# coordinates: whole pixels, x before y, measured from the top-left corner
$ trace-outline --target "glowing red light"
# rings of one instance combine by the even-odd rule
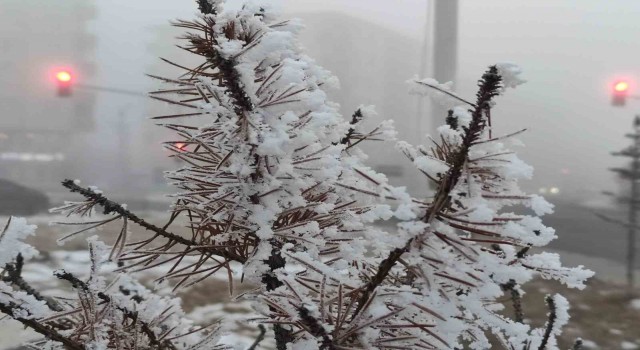
[[[71,81],[72,77],[71,73],[67,71],[60,71],[56,73],[55,76],[58,81],[63,83],[67,83]]]
[[[628,90],[629,86],[628,82],[624,81],[618,81],[620,82],[616,82],[614,86],[614,90],[618,92],[624,92]]]
[[[185,149],[186,145],[185,143],[175,143],[174,145],[177,149],[181,150],[181,151]]]

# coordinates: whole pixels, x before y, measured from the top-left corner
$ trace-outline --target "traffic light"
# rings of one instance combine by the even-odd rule
[[[187,143],[183,142],[172,142],[171,144],[170,142],[169,150],[170,150],[176,154],[169,156],[172,157],[176,162],[180,163],[182,162],[182,158],[180,154],[187,152]]]
[[[612,106],[625,106],[627,95],[628,97],[629,84],[627,81],[622,80],[617,82],[613,85],[612,98]]]
[[[57,87],[57,95],[63,97],[70,96],[72,92],[71,87],[72,87],[73,77],[70,71],[66,70],[60,70],[55,73],[55,79]]]

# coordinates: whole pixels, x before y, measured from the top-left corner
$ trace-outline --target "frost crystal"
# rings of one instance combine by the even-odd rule
[[[518,65],[511,63],[500,63],[496,65],[498,72],[501,76],[503,81],[504,88],[514,88],[522,84],[526,83],[526,80],[522,79],[519,75],[522,73],[522,69]]]

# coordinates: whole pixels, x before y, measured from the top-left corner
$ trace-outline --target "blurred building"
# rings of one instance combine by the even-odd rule
[[[95,38],[88,30],[89,22],[96,16],[92,1],[76,0],[38,1],[32,0],[2,0],[0,7],[0,90],[0,177],[44,190],[55,189],[64,177],[73,176],[76,156],[81,150],[76,140],[78,135],[93,129],[94,125],[93,115],[94,95],[74,88],[69,96],[57,96],[54,78],[56,70],[67,69],[78,79],[86,80],[94,74],[94,54]]]
[[[347,118],[361,105],[375,105],[378,116],[366,122],[369,128],[373,128],[383,120],[392,119],[398,132],[398,139],[405,140],[413,144],[430,144],[425,135],[432,132],[434,121],[425,108],[423,113],[419,113],[418,97],[409,94],[407,81],[421,72],[422,43],[390,28],[346,14],[335,12],[301,13],[294,16],[303,19],[305,27],[301,34],[301,40],[309,55],[339,78],[340,82],[340,90],[329,92],[330,98],[340,104],[342,114]],[[392,184],[410,186],[417,191],[425,191],[428,180],[418,172],[408,159],[396,150],[393,143],[371,142],[362,146],[370,156],[369,164],[377,170],[387,175]],[[444,120],[445,116],[438,120]]]

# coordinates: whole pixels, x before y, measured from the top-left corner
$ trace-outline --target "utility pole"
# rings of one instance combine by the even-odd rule
[[[432,37],[433,13],[433,0],[426,0],[426,12],[422,45],[421,50],[419,69],[418,68],[420,78],[426,78],[430,73],[431,61],[430,57]],[[416,121],[416,136],[415,140],[420,140],[424,137],[425,129],[425,120],[426,118],[424,108],[426,99],[417,96]]]
[[[427,12],[425,20],[424,34],[420,58],[419,77],[424,78],[428,74],[441,83],[455,81],[457,69],[458,31],[458,0],[427,0],[426,6]],[[433,120],[429,127],[431,132],[437,126],[441,125],[448,112],[431,101],[431,113],[429,117]],[[423,99],[418,99],[417,112],[418,126],[425,117]],[[421,138],[423,129],[418,127]]]
[[[458,40],[458,0],[433,0],[433,54],[431,66],[432,70],[431,74],[438,82],[443,83],[456,80],[457,66]],[[431,120],[430,133],[434,131],[436,127],[443,123],[447,115],[447,110],[436,103],[432,101],[430,115]]]
[[[458,0],[434,0],[434,31],[433,74],[435,79],[442,83],[455,80],[457,67],[457,60],[458,22]]]
[[[635,281],[634,275],[636,255],[637,232],[638,226],[637,213],[639,208],[640,200],[638,181],[640,181],[640,115],[637,115],[634,120],[634,133],[624,135],[632,140],[632,145],[618,152],[613,152],[613,156],[622,156],[631,158],[631,166],[628,168],[614,168],[610,169],[618,174],[623,178],[630,181],[630,192],[629,197],[617,197],[622,201],[629,204],[628,213],[628,221],[624,223],[628,230],[627,243],[627,266],[626,275],[628,287],[633,289]]]

